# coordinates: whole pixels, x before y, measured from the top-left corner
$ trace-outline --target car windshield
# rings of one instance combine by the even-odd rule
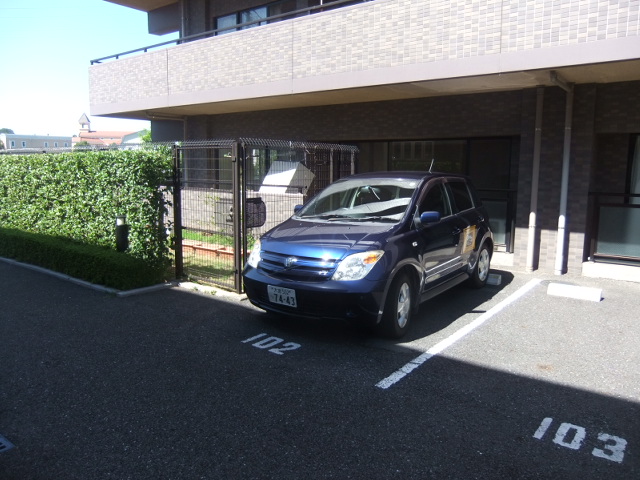
[[[296,218],[315,219],[330,221],[383,222],[399,222],[403,217],[409,205],[412,196],[419,182],[415,179],[387,178],[378,179],[374,178],[362,179],[358,178],[334,183],[328,187],[306,205],[297,213]]]

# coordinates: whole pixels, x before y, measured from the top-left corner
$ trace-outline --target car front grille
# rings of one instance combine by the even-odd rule
[[[302,281],[324,281],[329,279],[333,274],[337,266],[338,261],[331,259],[326,259],[311,257],[300,257],[272,252],[262,252],[260,266],[265,272],[272,276],[287,279]]]

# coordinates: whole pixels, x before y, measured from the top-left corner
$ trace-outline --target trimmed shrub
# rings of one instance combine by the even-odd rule
[[[165,278],[166,270],[125,253],[121,253],[109,248],[83,244],[69,239],[36,234],[10,229],[0,228],[0,256],[6,257],[52,270],[93,283],[123,290],[145,287],[163,282]]]

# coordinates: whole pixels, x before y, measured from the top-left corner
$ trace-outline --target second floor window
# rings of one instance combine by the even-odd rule
[[[268,6],[264,6],[245,10],[217,18],[216,23],[216,29],[226,29],[217,34],[223,34],[239,30],[247,29],[266,24],[267,22],[260,21],[268,16]],[[251,22],[251,24],[240,27],[234,28],[237,25],[245,24]]]
[[[331,4],[337,0],[277,0],[266,5],[235,12],[224,16],[217,17],[214,22],[215,28],[219,30],[218,35],[276,22],[324,10],[332,9]],[[363,0],[358,1],[342,3],[332,8],[338,8],[362,2]],[[250,22],[252,24],[239,27],[235,26]],[[314,7],[321,7],[321,9],[306,10]],[[279,18],[271,18],[271,20],[263,20],[275,16]]]

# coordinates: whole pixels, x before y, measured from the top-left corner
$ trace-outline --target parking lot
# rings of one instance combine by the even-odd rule
[[[0,479],[215,479],[219,478],[346,479],[474,479],[533,478],[628,479],[640,477],[640,284],[580,278],[558,277],[494,270],[502,282],[479,291],[460,286],[424,304],[409,335],[398,342],[380,338],[346,323],[271,317],[252,307],[241,295],[203,293],[187,288],[166,289],[120,298],[0,261]],[[601,288],[603,301],[597,302],[547,294],[550,282]]]

